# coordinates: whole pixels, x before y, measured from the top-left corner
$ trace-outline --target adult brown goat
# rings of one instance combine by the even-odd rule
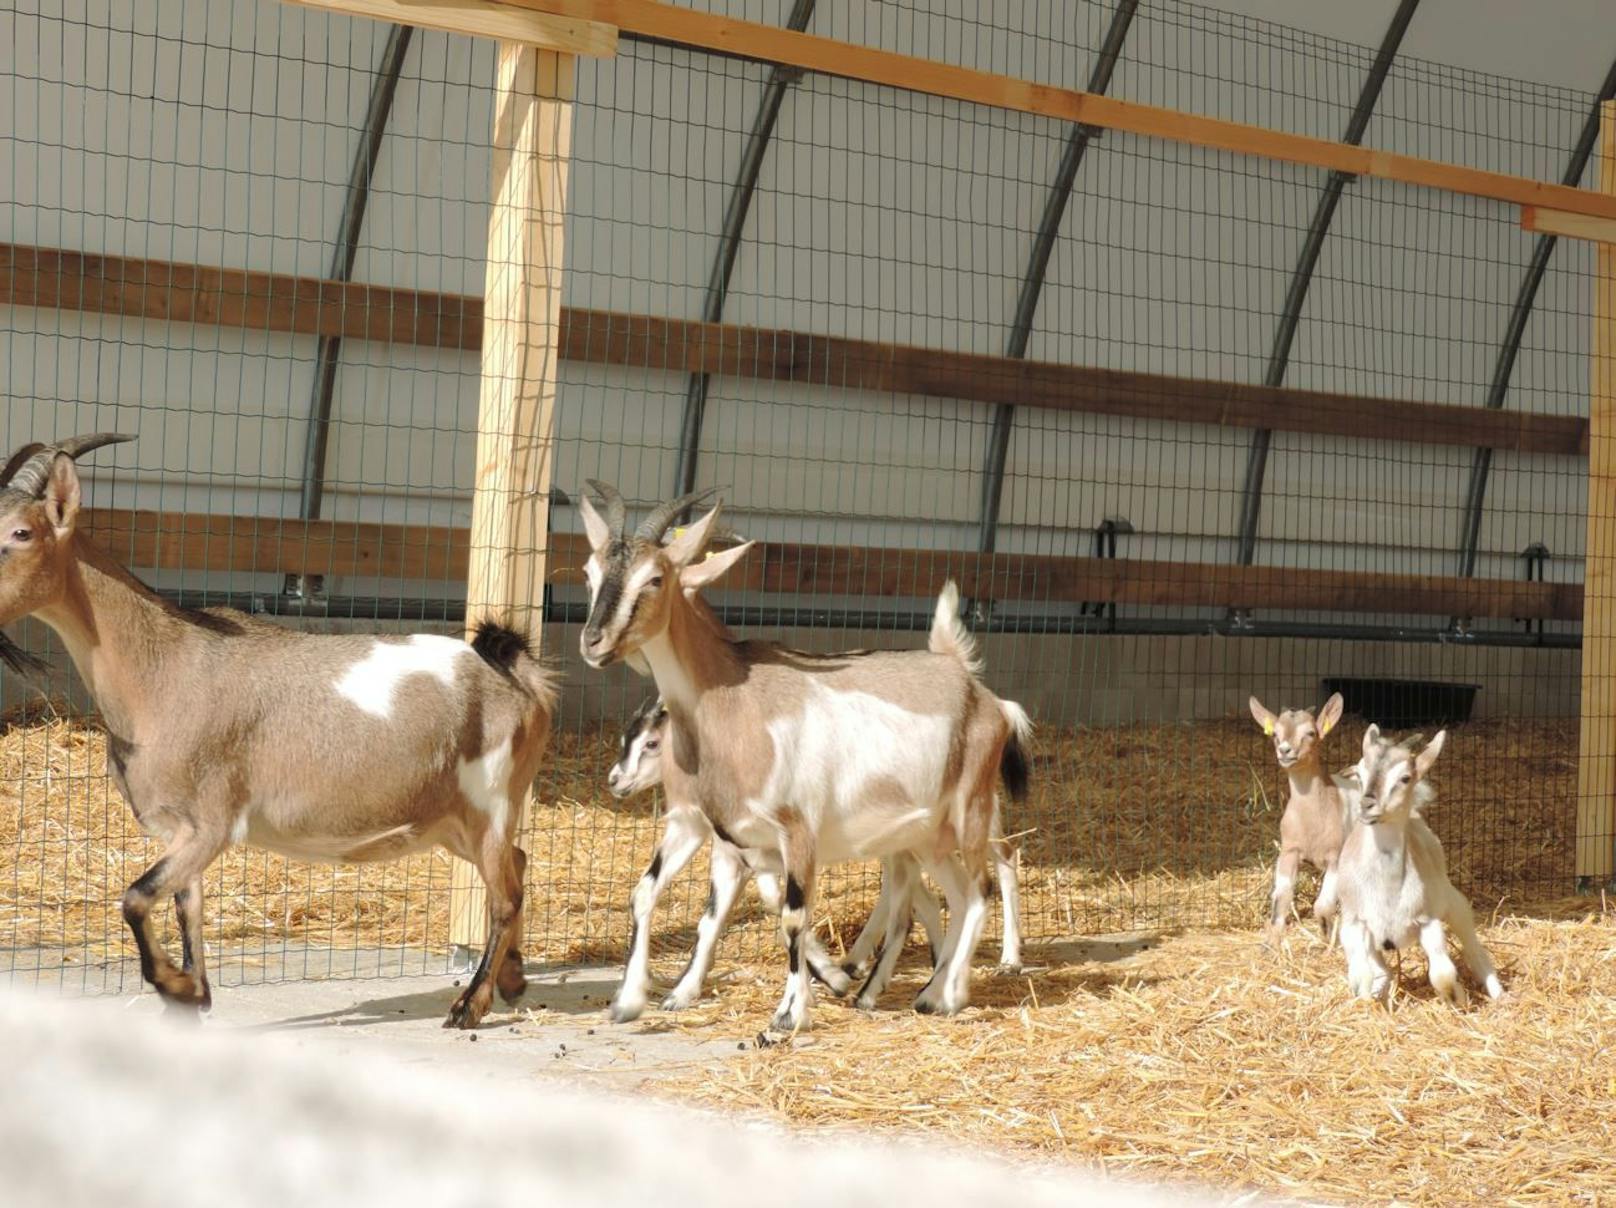
[[[0,474],[0,625],[34,614],[57,632],[95,700],[106,729],[109,773],[145,831],[166,844],[164,854],[126,891],[121,906],[138,948],[143,976],[168,1003],[203,1009],[211,1004],[202,943],[202,874],[227,847],[243,842],[296,858],[345,863],[387,860],[438,845],[477,865],[487,885],[492,927],[480,965],[451,1008],[445,1026],[475,1028],[491,1005],[494,986],[510,1002],[526,989],[520,948],[525,854],[513,843],[517,809],[546,749],[556,696],[551,677],[534,659],[521,633],[484,621],[470,643],[438,635],[388,637],[301,634],[228,609],[186,610],[160,598],[76,528],[82,491],[74,458],[101,446],[134,438],[104,433],[20,449]],[[184,951],[178,969],[151,933],[150,911],[167,894],[174,897]]]

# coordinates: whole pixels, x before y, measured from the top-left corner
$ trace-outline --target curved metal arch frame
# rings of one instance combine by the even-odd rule
[[[1288,288],[1263,381],[1270,388],[1283,385],[1299,320],[1324,245],[1346,185],[1356,178],[1344,172],[1332,172],[1321,194]],[[1353,146],[1361,143],[1403,39],[1417,9],[1420,0],[1402,0],[1392,18],[1361,89],[1342,141]],[[1252,433],[1242,494],[1238,538],[1237,563],[1248,566],[1254,561],[1265,477],[1272,432],[1264,428]]]
[[[1096,132],[1092,126],[1076,125],[1068,138],[1057,173],[1048,194],[1018,297],[1007,344],[1006,357],[1021,359],[1025,356],[1050,260],[1079,167]],[[978,544],[981,552],[992,552],[995,548],[1006,466],[1015,412],[1014,405],[1002,404],[996,407],[985,461]],[[1106,93],[1138,7],[1139,0],[1119,0],[1090,76],[1087,91],[1097,94]]]
[[[741,240],[759,177],[787,89],[804,74],[796,69],[777,66],[771,72],[750,131],[735,184],[728,203],[702,310],[702,321],[712,323],[720,322]],[[696,371],[690,376],[682,417],[672,494],[675,498],[694,490],[711,375]],[[816,0],[796,0],[784,28],[799,32],[805,31],[813,15]]]
[[[1487,409],[1503,409],[1521,346],[1548,264],[1558,243],[1557,235],[1539,235],[1511,312],[1484,404]],[[1492,460],[1493,449],[1475,449],[1460,531],[1457,573],[1462,578],[1473,577],[1478,553],[1481,526]],[[1562,183],[1573,187],[1580,182],[1597,143],[1603,104],[1616,97],[1616,62],[1612,63],[1589,113],[1562,178]]]
[[[351,280],[372,182],[402,69],[414,34],[413,26],[398,24],[391,26],[373,84],[359,144],[350,173],[328,278],[339,281]],[[299,508],[300,519],[318,519],[323,501],[327,447],[342,340],[340,336],[322,336],[318,346],[305,449]]]

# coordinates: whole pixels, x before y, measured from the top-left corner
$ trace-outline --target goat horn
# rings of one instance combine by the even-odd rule
[[[72,437],[53,445],[43,446],[29,446],[35,450],[18,464],[23,452],[14,456],[6,468],[8,475],[2,480],[7,488],[37,498],[43,493],[56,457],[62,455],[74,458],[105,445],[133,441],[136,436],[116,433],[96,433]]]
[[[626,522],[626,505],[621,495],[614,486],[592,479],[585,479],[586,485],[605,505],[605,516],[611,536],[621,540]]]
[[[33,442],[22,447],[13,454],[0,473],[0,488],[5,488],[20,468],[30,459],[46,447],[42,442]]]
[[[659,542],[666,531],[679,514],[714,495],[720,488],[714,485],[701,491],[689,493],[659,505],[642,523],[637,530],[636,536],[652,542]]]

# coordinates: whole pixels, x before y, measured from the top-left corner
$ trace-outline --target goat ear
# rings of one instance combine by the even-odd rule
[[[1275,729],[1277,720],[1274,714],[1265,707],[1255,696],[1250,696],[1248,703],[1252,716],[1263,729],[1266,734],[1272,736]]]
[[[53,461],[42,496],[48,518],[58,535],[64,535],[73,528],[81,501],[81,489],[79,476],[73,458],[65,455],[58,455]]]
[[[1327,700],[1320,710],[1317,716],[1317,724],[1321,737],[1328,734],[1340,720],[1344,707],[1344,700],[1340,693],[1335,693]]]
[[[609,525],[583,492],[576,495],[587,536],[593,550],[598,552],[608,544],[611,538]]]
[[[680,587],[687,592],[695,592],[722,576],[750,550],[755,542],[749,541],[741,545],[709,555],[702,561],[686,567],[680,571]]]
[[[686,528],[676,530],[676,536],[665,548],[665,554],[673,565],[681,570],[693,564],[705,548],[722,507],[719,502],[705,516]]]
[[[1445,743],[1447,731],[1443,730],[1437,733],[1415,759],[1416,770],[1421,779],[1425,776],[1438,757]]]
[[[1337,790],[1343,794],[1354,794],[1358,792],[1359,785],[1355,769],[1351,769],[1342,773],[1332,773],[1331,778]]]
[[[1363,740],[1363,752],[1367,755],[1372,752],[1382,736],[1378,724],[1371,723],[1365,732]]]

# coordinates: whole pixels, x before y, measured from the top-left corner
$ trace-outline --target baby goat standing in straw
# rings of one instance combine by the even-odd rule
[[[807,1025],[810,993],[804,941],[821,863],[909,853],[943,886],[951,917],[937,971],[914,1003],[923,1012],[955,1013],[968,1002],[970,967],[987,907],[982,888],[997,805],[995,784],[1002,771],[1014,794],[1026,787],[1025,714],[1000,702],[956,655],[916,651],[810,655],[768,643],[735,640],[701,599],[700,591],[745,557],[751,542],[703,558],[719,506],[663,547],[659,541],[678,514],[712,492],[665,502],[631,535],[625,535],[626,506],[614,488],[591,482],[606,514],[583,498],[580,507],[593,551],[585,567],[592,605],[579,641],[584,660],[598,669],[626,659],[648,664],[670,714],[672,744],[668,756],[696,784],[696,797],[720,838],[771,854],[786,878],[782,924],[791,972],[771,1029],[786,1033]],[[893,886],[893,901],[908,905],[909,885]]]
[[[1271,898],[1270,926],[1276,931],[1283,929],[1291,917],[1298,864],[1305,860],[1323,873],[1322,881],[1314,906],[1314,914],[1326,935],[1337,910],[1337,862],[1347,829],[1341,794],[1325,771],[1322,754],[1323,740],[1340,719],[1345,704],[1339,692],[1330,697],[1316,715],[1310,710],[1286,710],[1276,716],[1253,695],[1248,701],[1251,714],[1273,742],[1277,761],[1288,777],[1290,792],[1280,825],[1280,851]]]
[[[492,925],[481,962],[444,1025],[473,1028],[490,1008],[494,987],[510,1002],[526,989],[520,946],[525,855],[513,842],[518,809],[546,748],[555,698],[552,682],[516,631],[484,621],[471,643],[431,634],[392,638],[300,634],[227,609],[180,610],[138,580],[78,530],[81,490],[75,457],[130,437],[101,434],[20,449],[0,475],[0,625],[34,614],[57,632],[94,698],[107,733],[108,772],[143,829],[166,844],[163,856],[126,891],[121,905],[139,952],[143,978],[170,1004],[204,1010],[212,1000],[204,968],[202,874],[226,848],[243,842],[292,857],[329,862],[377,862],[440,846],[477,865],[487,885]],[[175,900],[184,961],[177,969],[152,932],[150,912],[169,895]]]
[[[1490,957],[1478,937],[1470,904],[1449,882],[1442,845],[1420,815],[1436,794],[1425,778],[1445,744],[1446,731],[1439,732],[1416,757],[1407,746],[1384,739],[1373,724],[1364,736],[1362,760],[1352,771],[1336,779],[1354,823],[1345,840],[1338,865],[1342,921],[1341,942],[1348,961],[1348,983],[1356,996],[1384,998],[1389,988],[1390,975],[1381,953],[1420,944],[1427,954],[1430,984],[1442,998],[1461,1006],[1469,1000],[1445,945],[1449,928],[1459,939],[1466,963],[1492,1000],[1505,992]]]

